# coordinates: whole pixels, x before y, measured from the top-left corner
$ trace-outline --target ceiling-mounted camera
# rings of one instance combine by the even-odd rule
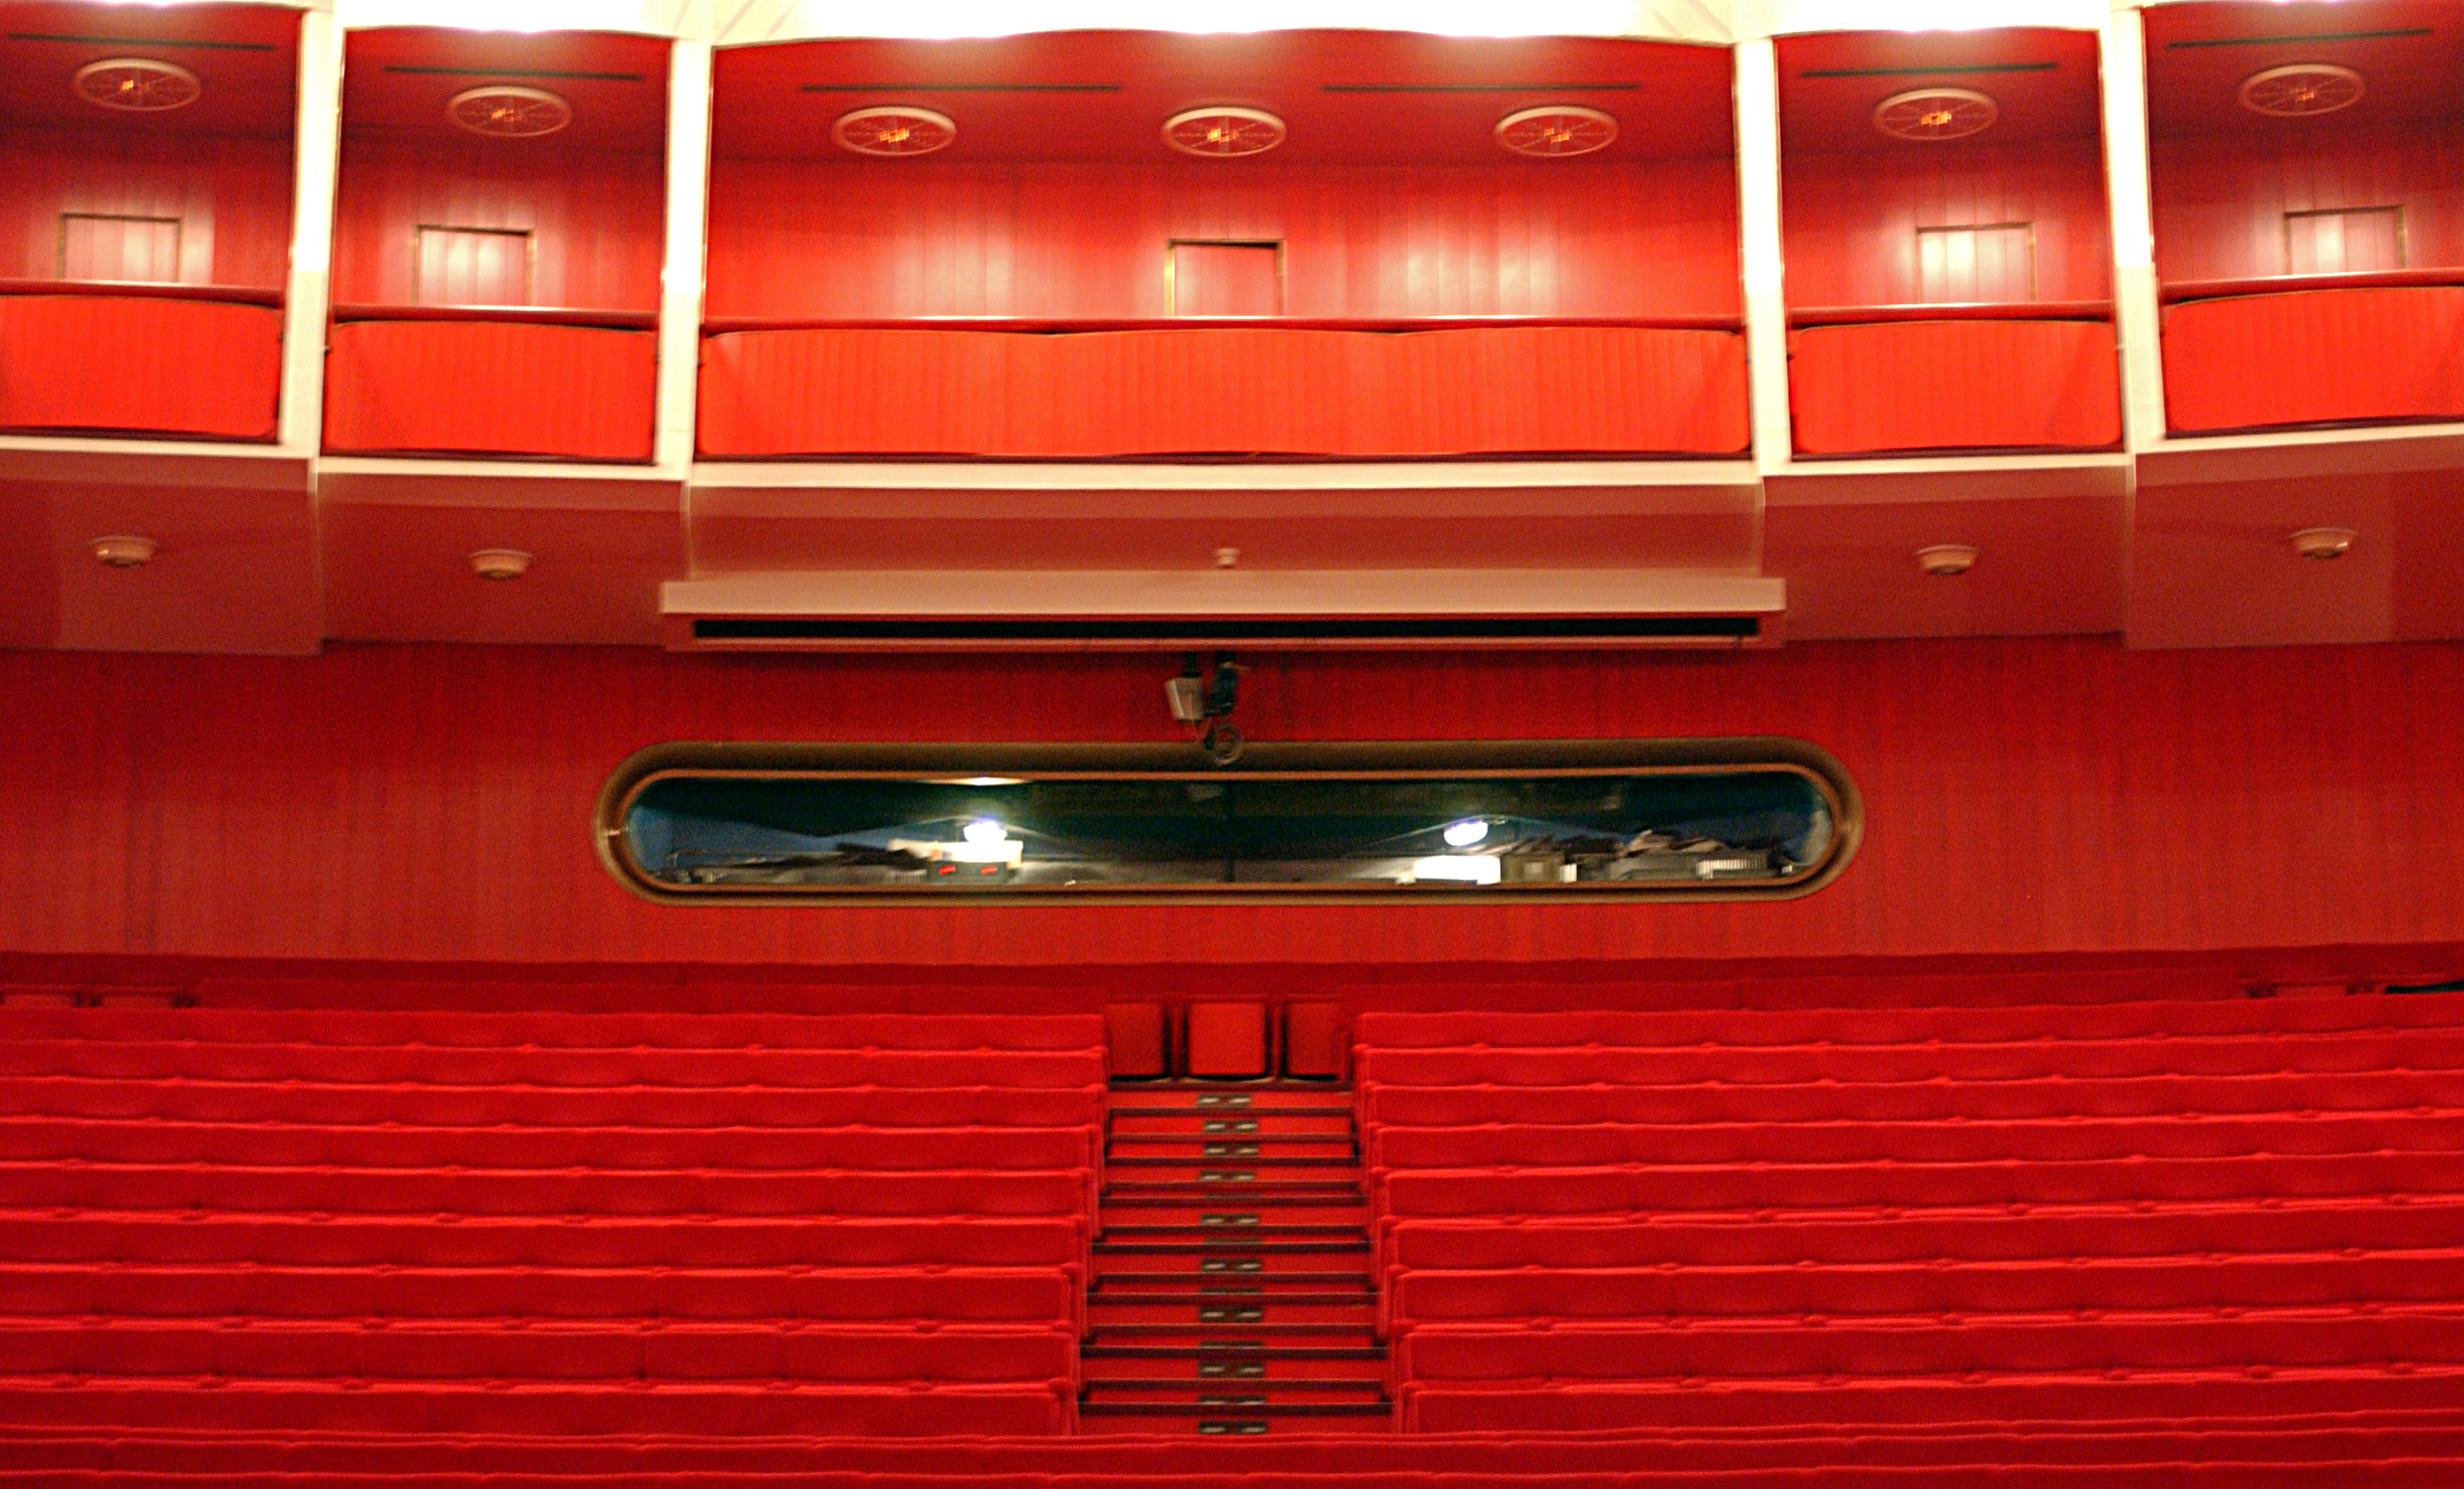
[[[1215,658],[1210,678],[1195,654],[1186,658],[1181,674],[1166,681],[1167,699],[1176,720],[1199,727],[1199,743],[1217,765],[1230,765],[1238,759],[1245,742],[1240,731],[1229,723],[1229,717],[1237,705],[1241,679],[1246,669],[1223,652]]]

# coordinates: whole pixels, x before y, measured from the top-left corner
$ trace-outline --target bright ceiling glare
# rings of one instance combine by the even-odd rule
[[[989,819],[979,819],[965,823],[960,835],[968,843],[979,845],[987,845],[1006,842],[1009,834],[1003,824],[997,821]]]
[[[558,94],[539,88],[506,84],[489,84],[459,92],[447,101],[446,116],[457,127],[471,133],[496,138],[530,138],[557,133],[571,124],[574,113],[568,101]]]
[[[1243,107],[1220,106],[1184,111],[1165,120],[1162,133],[1167,145],[1180,153],[1200,157],[1225,159],[1254,156],[1269,151],[1284,142],[1287,132],[1283,119],[1262,110]]]
[[[855,110],[837,118],[832,128],[833,139],[843,148],[856,154],[878,157],[918,156],[936,152],[953,144],[957,132],[956,120],[936,111],[910,105],[885,105]]]
[[[96,61],[79,68],[73,77],[73,88],[78,97],[96,106],[125,112],[168,112],[193,103],[202,93],[202,85],[195,74],[174,63],[147,58],[123,57]]]
[[[2238,97],[2242,107],[2263,116],[2289,118],[2309,117],[2340,111],[2360,101],[2364,92],[2364,79],[2356,70],[2333,64],[2313,62],[2290,64],[2262,70],[2242,80]]]
[[[1506,115],[1494,127],[1495,142],[1510,153],[1534,158],[1560,158],[1586,155],[1605,148],[1617,138],[1618,126],[1615,117],[1601,110],[1573,105],[1551,105],[1525,109]]]
[[[1991,126],[1998,120],[1998,102],[1988,94],[1962,88],[1929,87],[1894,94],[1876,105],[1872,118],[1874,128],[1892,139],[1918,142],[1944,142],[1975,135]]]
[[[1489,825],[1483,818],[1464,819],[1449,824],[1442,830],[1443,841],[1450,846],[1461,848],[1476,844],[1488,837]]]

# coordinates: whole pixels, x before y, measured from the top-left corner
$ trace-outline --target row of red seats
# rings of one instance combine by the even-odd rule
[[[568,1015],[0,1006],[0,1421],[68,1429],[501,1434],[1054,1433],[1071,1425],[1105,1072],[1100,1020],[1083,1018]]]
[[[2369,1411],[2427,1402],[2418,1383],[2464,1384],[2464,1186],[2454,1182],[2464,1147],[2464,999],[2371,997],[2069,1007],[1686,1013],[1363,1015],[1355,1056],[1397,1396],[1405,1425],[1424,1431],[1622,1430],[1693,1423],[1838,1430],[1884,1420],[2054,1422],[2166,1416],[2178,1397],[2223,1414],[2287,1410],[2302,1385]]]

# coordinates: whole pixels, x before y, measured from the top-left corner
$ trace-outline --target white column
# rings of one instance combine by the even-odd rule
[[[1788,466],[1793,447],[1790,415],[1781,224],[1781,191],[1775,47],[1770,38],[1742,41],[1735,49],[1735,97],[1744,303],[1750,369],[1754,455],[1758,471],[1766,474]]]
[[[2166,431],[2158,286],[2152,257],[2152,228],[2144,36],[2141,14],[2137,9],[2117,9],[2107,16],[2102,33],[2102,54],[2105,150],[2114,252],[2114,287],[2128,449],[2145,451],[2162,442]]]
[[[707,38],[689,36],[674,41],[671,62],[665,262],[662,281],[655,465],[661,476],[681,480],[688,474],[693,451],[705,256],[704,240],[709,157],[713,48]]]
[[[298,64],[293,227],[284,315],[283,386],[278,424],[278,443],[285,451],[312,457],[320,446],[325,339],[330,298],[330,275],[342,61],[342,33],[329,9],[302,11]]]

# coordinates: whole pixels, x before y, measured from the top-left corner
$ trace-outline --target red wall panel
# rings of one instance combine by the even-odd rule
[[[2104,321],[1962,319],[1818,326],[1791,333],[1791,399],[1794,445],[1806,454],[1837,454],[1935,449],[2104,449],[2122,439],[2115,331]]]
[[[411,305],[420,227],[522,230],[531,232],[530,303],[557,308],[657,311],[664,228],[664,163],[658,155],[566,151],[535,141],[457,141],[356,138],[343,142],[334,244],[333,298],[341,304]]]
[[[1792,307],[1928,303],[1918,233],[1922,228],[2034,224],[2035,295],[2010,298],[2064,301],[2109,299],[2112,255],[2101,159],[2095,142],[2058,139],[1996,145],[1958,143],[1783,157],[1783,224],[1787,299]]]
[[[61,213],[70,212],[179,219],[181,227],[177,282],[270,289],[285,285],[292,230],[292,152],[288,141],[18,126],[0,130],[0,151],[10,163],[0,185],[0,277],[47,279],[60,276]]]
[[[655,416],[657,338],[655,332],[491,321],[356,321],[329,328],[324,441],[327,450],[345,452],[447,452],[552,455],[597,460],[647,461],[651,456]]]
[[[2123,952],[2464,943],[2464,878],[2453,870],[2464,834],[2464,648],[2450,645],[2130,652],[2106,640],[2062,638],[1799,646],[1767,653],[1254,656],[1239,720],[1252,737],[1292,739],[1793,734],[1832,749],[1862,787],[1870,818],[1863,849],[1837,883],[1801,901],[1680,905],[730,909],[649,905],[619,888],[594,858],[588,814],[606,775],[631,750],[670,738],[1160,740],[1175,737],[1155,685],[1174,664],[1155,657],[857,658],[689,657],[614,648],[342,646],[312,660],[0,651],[0,695],[48,701],[0,715],[0,951],[375,959],[1019,967],[1040,964],[1413,963]]]
[[[147,432],[243,440],[271,440],[276,433],[283,314],[265,306],[95,295],[0,295],[0,427]]]
[[[1603,327],[1487,327],[1398,334],[1342,330],[1219,328],[1042,334],[949,330],[769,330],[709,337],[701,373],[700,449],[714,458],[861,454],[949,454],[1021,457],[1255,453],[1401,456],[1610,451],[1736,453],[1749,442],[1743,337],[1728,332]]]
[[[2267,276],[2296,272],[2288,267],[2285,212],[2402,206],[2407,267],[2464,267],[2464,130],[2413,122],[2401,131],[2323,133],[2301,129],[2296,124],[2228,136],[2159,137],[2150,142],[2156,260],[2166,282]]]
[[[2464,418],[2464,366],[2455,354],[2464,338],[2464,287],[2393,287],[2299,292],[2191,301],[2166,307],[2163,333],[2168,425],[2176,430],[2207,431],[2329,422]]]
[[[953,316],[1119,318],[1167,316],[1166,259],[1173,240],[1283,241],[1287,313],[1303,318],[1498,315],[1623,316],[1739,314],[1737,195],[1730,161],[1662,161],[1645,164],[1478,167],[1223,167],[1219,164],[954,165],[720,159],[713,164],[707,311],[712,317],[841,318]]]

